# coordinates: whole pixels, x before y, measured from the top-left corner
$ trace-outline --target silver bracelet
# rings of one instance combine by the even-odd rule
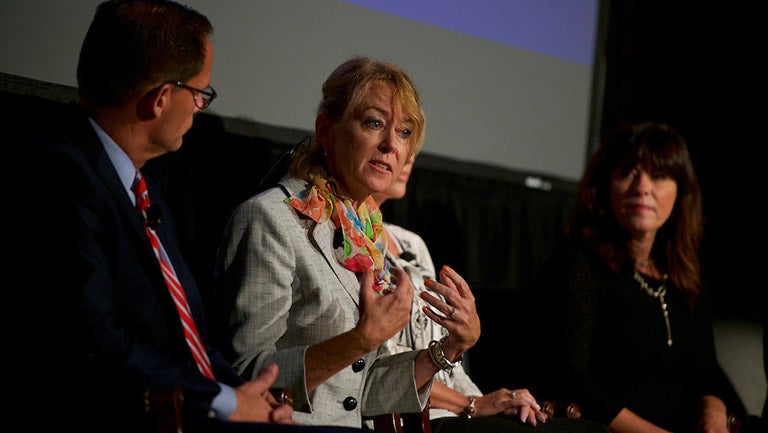
[[[434,340],[429,343],[428,351],[433,363],[441,369],[450,372],[454,368],[458,366],[462,363],[462,358],[454,362],[449,361],[445,355],[442,347],[444,340],[445,342],[446,337],[442,337],[439,341]]]
[[[473,396],[468,396],[469,402],[469,403],[463,414],[466,418],[473,418],[475,411],[475,409],[477,397]]]

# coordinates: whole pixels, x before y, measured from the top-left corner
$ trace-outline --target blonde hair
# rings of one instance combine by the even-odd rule
[[[342,122],[358,114],[363,100],[375,83],[385,81],[394,85],[393,101],[401,107],[403,112],[412,124],[411,146],[409,150],[409,157],[414,156],[422,149],[425,133],[425,119],[417,89],[406,72],[396,65],[363,57],[353,57],[341,64],[331,73],[322,86],[322,99],[318,107],[317,115],[325,114],[334,123]],[[316,177],[325,175],[324,160],[324,150],[315,138],[299,144],[291,156],[288,171],[291,175],[312,181]]]

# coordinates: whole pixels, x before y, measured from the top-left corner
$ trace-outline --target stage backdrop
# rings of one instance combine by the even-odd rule
[[[424,151],[442,156],[575,180],[581,175],[589,143],[593,88],[593,60],[597,37],[599,0],[421,0],[417,1],[267,0],[181,0],[209,16],[215,27],[215,60],[212,84],[221,96],[210,108],[211,113],[284,127],[312,130],[321,84],[335,66],[354,54],[394,61],[408,71],[421,91],[428,124]],[[73,86],[79,47],[99,0],[1,0],[0,7],[1,72]]]

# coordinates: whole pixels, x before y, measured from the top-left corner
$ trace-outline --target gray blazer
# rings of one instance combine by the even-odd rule
[[[424,408],[431,389],[431,382],[420,390],[415,387],[414,364],[417,351],[393,354],[384,346],[365,355],[363,359],[340,371],[311,393],[306,390],[304,354],[307,347],[352,329],[359,319],[359,283],[356,275],[339,264],[334,255],[333,241],[334,225],[329,221],[318,224],[290,208],[283,200],[305,188],[305,181],[286,176],[274,187],[247,200],[236,209],[227,226],[219,252],[217,267],[222,312],[226,322],[226,335],[235,367],[247,378],[255,377],[263,365],[276,361],[280,370],[274,386],[291,388],[294,395],[295,420],[301,424],[361,427],[364,417],[394,412],[419,412]]]

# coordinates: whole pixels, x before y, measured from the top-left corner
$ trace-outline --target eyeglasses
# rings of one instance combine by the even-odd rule
[[[178,87],[186,89],[192,92],[194,98],[195,104],[199,109],[203,110],[207,108],[217,96],[216,92],[210,85],[205,89],[200,89],[190,86],[183,84],[181,81],[171,82],[171,83]]]

